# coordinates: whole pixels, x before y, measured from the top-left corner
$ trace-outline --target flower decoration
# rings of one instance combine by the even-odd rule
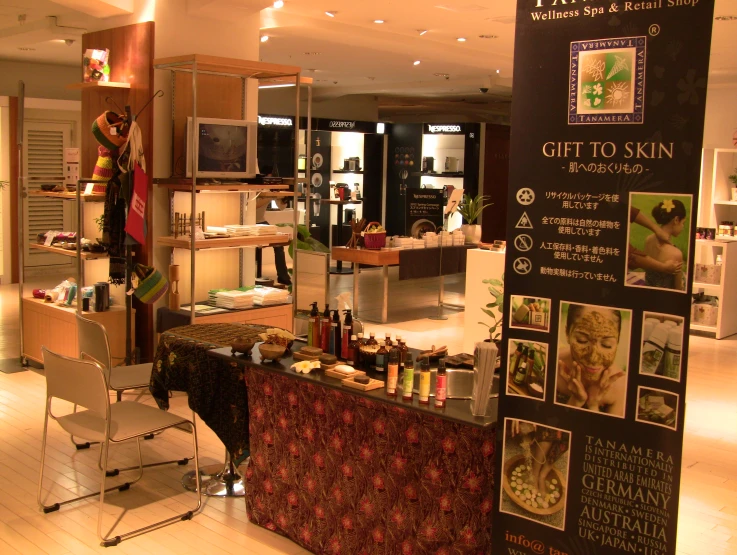
[[[663,208],[666,212],[670,213],[675,207],[673,200],[669,199],[666,200],[662,202]]]

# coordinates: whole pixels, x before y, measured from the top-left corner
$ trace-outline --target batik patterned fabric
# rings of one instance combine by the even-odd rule
[[[246,502],[250,521],[285,536],[314,553],[364,555],[395,553],[411,555],[489,554],[494,483],[493,478],[496,429],[469,426],[335,390],[250,368],[245,373],[249,398],[251,457],[246,472]]]
[[[150,390],[160,409],[169,410],[169,391],[183,391],[187,393],[189,405],[216,434],[237,463],[248,455],[249,439],[248,403],[243,369],[234,363],[208,356],[207,351],[217,348],[229,347],[236,338],[243,337],[256,339],[259,334],[266,331],[267,326],[234,324],[202,324],[174,328],[162,334],[154,360]]]

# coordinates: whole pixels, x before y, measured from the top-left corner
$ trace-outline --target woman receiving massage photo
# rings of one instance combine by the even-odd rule
[[[664,264],[682,265],[684,261],[682,251],[671,243],[662,241],[661,236],[665,235],[671,239],[680,235],[684,229],[687,213],[684,203],[677,199],[666,199],[652,209],[652,217],[660,228],[660,233],[654,233],[646,238],[644,248],[645,254],[650,258]],[[645,281],[647,286],[681,291],[685,291],[685,283],[683,271],[678,271],[674,273],[658,271],[654,269],[645,269]]]
[[[612,308],[573,304],[569,304],[565,326],[566,344],[560,344],[557,380],[557,403],[620,417],[624,416],[626,390],[626,371],[615,362],[620,344],[622,329],[622,315],[620,311]]]

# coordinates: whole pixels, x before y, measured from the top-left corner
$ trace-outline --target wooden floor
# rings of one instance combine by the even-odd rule
[[[691,345],[678,543],[679,555],[737,554],[737,353],[737,338],[718,341],[702,337],[692,337]],[[63,507],[59,512],[43,515],[36,504],[45,386],[42,371],[29,371],[0,375],[0,554],[77,554],[103,551],[96,537],[97,502],[87,501]],[[286,554],[306,553],[303,549],[283,538],[247,523],[244,500],[203,498],[204,510],[190,522],[182,522],[125,542],[113,549],[120,553],[146,553],[186,555],[191,553]],[[438,322],[427,319],[436,313],[437,280],[424,280],[400,284],[393,273],[390,289],[390,323],[386,326],[367,324],[369,331],[400,333],[415,347],[447,344],[453,353],[461,350],[464,313],[446,309],[449,320]],[[110,528],[120,517],[117,533],[183,510],[195,500],[193,494],[183,492],[179,482],[182,472],[193,467],[169,466],[146,470],[143,480],[124,493],[111,493],[106,499],[105,529]],[[52,424],[50,428],[47,476],[44,481],[48,501],[93,491],[99,479],[96,450],[76,451],[65,434]],[[0,358],[4,368],[12,366],[18,355],[17,293],[13,286],[0,286]],[[180,431],[169,431],[143,445],[145,462],[186,456],[191,450],[190,436]],[[212,465],[222,461],[223,447],[211,430],[198,420],[201,464]],[[361,307],[380,306],[380,272],[362,272]],[[135,451],[133,443],[112,448],[113,462],[126,467],[134,463]],[[447,280],[447,302],[463,301],[463,280]],[[183,394],[175,394],[171,409],[178,414],[191,415]],[[332,277],[333,291],[351,290],[351,276]],[[154,405],[149,395],[143,395],[140,401]],[[122,478],[111,478],[110,483],[122,482]]]

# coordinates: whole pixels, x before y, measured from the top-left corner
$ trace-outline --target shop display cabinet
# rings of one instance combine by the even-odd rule
[[[195,54],[154,60],[154,68],[173,72],[172,80],[177,88],[172,109],[174,137],[174,162],[182,155],[175,150],[183,141],[187,116],[191,115],[192,121],[197,122],[198,113],[207,117],[222,117],[246,119],[244,102],[249,78],[260,82],[310,85],[312,80],[300,77],[301,68]],[[210,315],[197,315],[195,306],[198,300],[197,283],[197,252],[225,249],[239,249],[289,244],[289,236],[284,234],[275,235],[205,239],[197,239],[194,232],[184,236],[163,236],[156,239],[159,246],[190,251],[189,286],[189,311],[190,323],[240,322],[245,323],[263,323],[293,329],[293,304],[241,310],[236,310]],[[286,178],[283,185],[262,185],[237,182],[222,183],[206,178],[197,178],[197,157],[193,156],[192,177],[185,179],[157,179],[158,186],[168,189],[170,226],[174,222],[176,195],[187,195],[191,229],[195,229],[195,216],[198,212],[198,203],[203,195],[237,195],[238,203],[228,203],[228,210],[216,211],[205,224],[224,225],[235,222],[217,219],[230,217],[234,205],[239,207],[238,224],[246,223],[247,204],[261,194],[287,190],[294,182],[294,178]],[[242,250],[239,257],[239,284],[244,285],[253,280],[244,278],[244,258]],[[296,113],[295,121],[299,121],[299,85],[296,90]],[[295,210],[293,226],[297,228],[299,211]],[[293,193],[294,206],[298,205],[296,187]],[[296,234],[292,234],[293,245],[296,250]],[[296,168],[298,148],[294,147]],[[192,126],[187,132],[194,133],[196,127]],[[216,78],[230,78],[217,82]],[[219,267],[220,272],[228,270]]]

